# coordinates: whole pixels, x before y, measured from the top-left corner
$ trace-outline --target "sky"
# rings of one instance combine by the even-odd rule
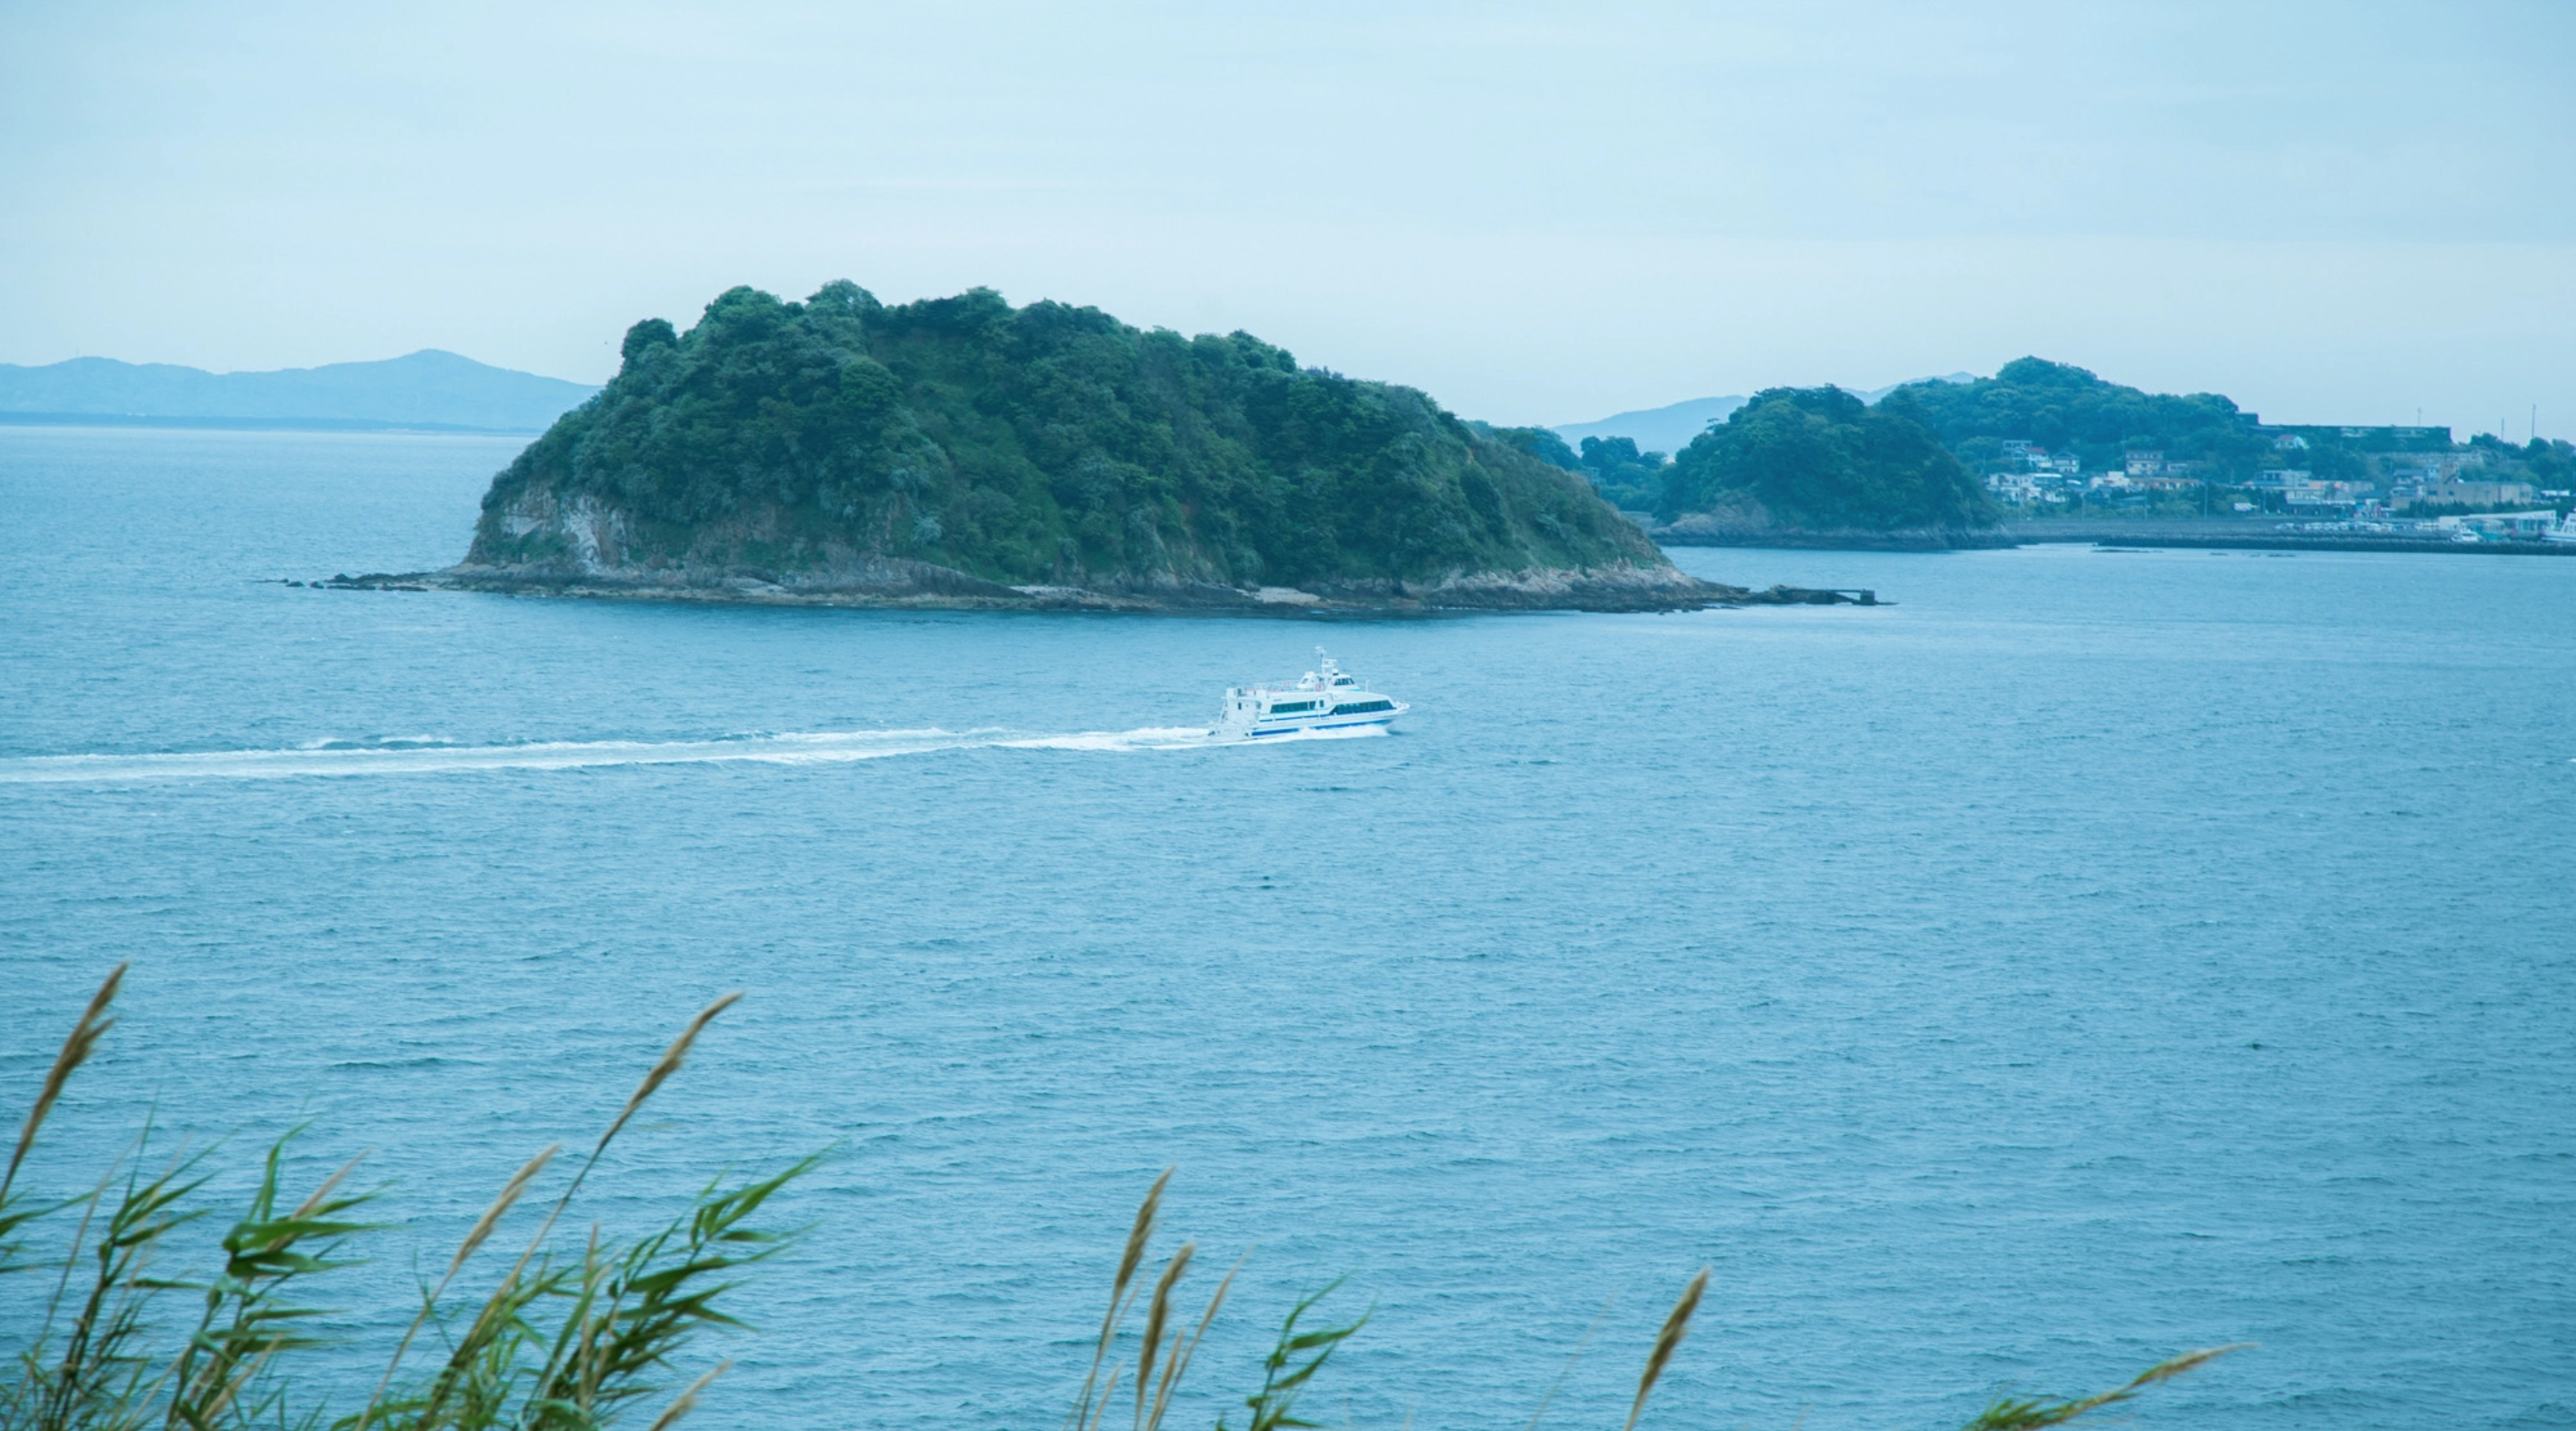
[[[1018,304],[1047,297],[1186,332],[1246,329],[1335,371],[1417,385],[1466,417],[1557,424],[1706,395],[1831,382],[1862,389],[2039,354],[2155,391],[2222,391],[2273,422],[2439,422],[2467,431],[2576,436],[2576,3],[2111,3],[1454,4],[586,3],[5,3],[0,22],[0,362],[40,364],[86,354],[241,371],[387,357],[429,346],[576,381],[604,381],[626,324],[655,315],[687,325],[717,292],[744,282],[794,298],[845,277],[892,303],[990,285]]]

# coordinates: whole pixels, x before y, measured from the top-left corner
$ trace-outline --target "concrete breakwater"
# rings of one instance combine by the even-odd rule
[[[2000,528],[1956,531],[1913,529],[1874,531],[1856,529],[1806,530],[1720,526],[1687,518],[1670,526],[1647,526],[1649,536],[1662,546],[1893,551],[2005,549],[2028,545],[2075,543],[2138,548],[2352,551],[2576,556],[2576,543],[2492,540],[2465,542],[2404,533],[2314,532],[2286,529],[2277,524],[2239,518],[2052,519],[2009,523]]]
[[[1849,528],[1815,530],[1719,525],[1687,516],[1670,526],[1647,526],[1648,535],[1661,546],[1735,547],[1835,550],[1928,551],[2008,548],[2021,544],[2014,537],[1996,529],[1954,530],[1929,528],[1880,530]]]
[[[2393,552],[2488,555],[2576,556],[2576,543],[2500,541],[2461,542],[2400,538],[2374,538],[2367,535],[2340,535],[2202,538],[2154,535],[2140,537],[2100,538],[2095,543],[2105,548],[2222,549]]]
[[[2576,543],[2529,541],[2457,541],[2400,533],[2298,531],[2275,525],[2220,517],[2090,521],[2065,520],[2017,523],[2005,528],[2011,544],[2086,543],[2115,548],[2400,552],[2413,553],[2576,556]]]

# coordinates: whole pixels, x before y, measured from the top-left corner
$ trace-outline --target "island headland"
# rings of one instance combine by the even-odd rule
[[[1772,388],[1748,398],[1712,398],[1624,415],[1638,431],[1672,439],[1681,420],[1706,418],[1670,458],[1610,429],[1622,419],[1562,428],[1500,428],[1492,435],[1586,480],[1663,544],[1939,550],[2078,540],[2154,546],[2576,555],[2576,530],[2568,526],[2576,444],[2534,437],[2518,447],[2489,432],[2456,443],[2448,426],[2274,424],[2216,393],[2155,393],[2107,381],[2084,368],[2024,356],[1985,379],[1961,373],[1859,394],[1835,388]]]
[[[1837,387],[1768,389],[1729,405],[1669,461],[1663,452],[1640,450],[1632,438],[1585,436],[1579,453],[1550,428],[1497,428],[1493,436],[1551,465],[1581,474],[1603,497],[1627,511],[1661,544],[1926,550],[2015,545],[1998,527],[2003,513],[1979,480],[1926,423],[1922,407],[1901,387],[1878,403]]]
[[[596,397],[561,418],[492,482],[466,559],[443,572],[337,578],[336,585],[801,604],[1272,612],[1547,609],[1657,611],[1731,604],[1859,600],[1858,595],[1786,589],[1758,593],[1691,578],[1581,478],[1457,418],[1417,390],[1300,366],[1288,352],[1245,333],[1191,336],[1129,326],[1097,310],[1044,301],[1016,309],[989,289],[891,307],[850,282],[832,282],[800,304],[743,286],[720,295],[686,333],[656,318],[628,330],[619,373]]]

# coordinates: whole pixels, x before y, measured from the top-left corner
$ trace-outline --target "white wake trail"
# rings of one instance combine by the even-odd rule
[[[503,745],[450,745],[423,738],[372,744],[323,743],[299,748],[129,755],[101,754],[0,758],[0,785],[446,774],[496,770],[555,770],[613,766],[739,762],[791,765],[828,764],[980,748],[1121,752],[1197,748],[1236,743],[1213,740],[1203,727],[1152,727],[1127,731],[1032,735],[995,729],[954,732],[938,729],[760,735],[708,740],[544,742]]]

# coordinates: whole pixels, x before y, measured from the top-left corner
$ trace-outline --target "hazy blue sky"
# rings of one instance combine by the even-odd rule
[[[2277,420],[2439,421],[2576,435],[2576,4],[1456,4],[477,4],[5,3],[0,22],[0,361],[51,362],[80,352],[238,370],[381,357],[429,345],[566,378],[603,379],[625,324],[651,314],[687,323],[716,291],[744,281],[796,297],[845,276],[894,301],[990,284],[1018,303],[1048,296],[1187,331],[1244,327],[1338,371],[1415,383],[1469,417],[1547,422],[1780,383],[1878,384],[2041,353],[2154,389],[2221,390]]]

